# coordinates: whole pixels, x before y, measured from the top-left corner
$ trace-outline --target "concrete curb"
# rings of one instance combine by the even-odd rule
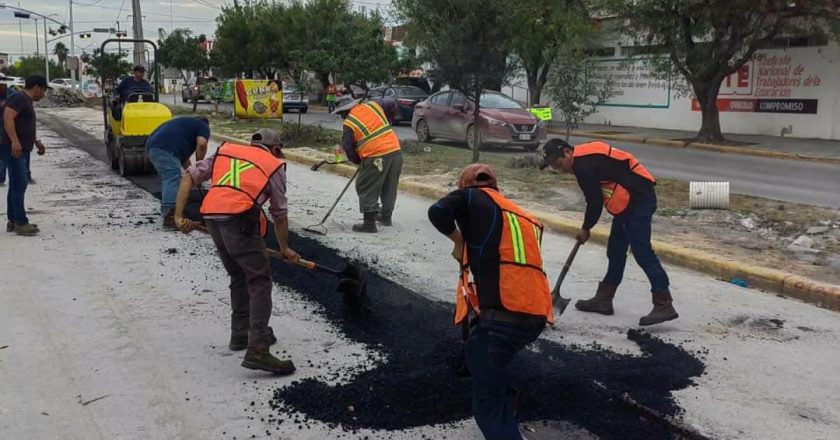
[[[791,273],[742,263],[699,251],[691,250],[660,241],[654,240],[653,246],[657,254],[663,261],[725,279],[738,278],[746,280],[751,286],[776,292],[832,310],[840,310],[840,286],[817,281]],[[550,230],[566,235],[573,235],[581,228],[578,223],[545,212],[531,211]],[[399,185],[401,191],[428,198],[437,199],[446,195],[447,191],[421,183],[402,180]],[[284,150],[286,159],[307,165],[313,165],[321,161],[321,159],[290,150]],[[332,165],[325,170],[349,178],[355,171],[355,167],[348,165]],[[603,227],[597,227],[592,230],[591,240],[603,244],[607,242],[609,231]],[[246,141],[223,135],[213,134],[212,138],[222,141],[246,143]]]
[[[667,139],[642,137],[642,136],[618,134],[604,134],[596,132],[582,131],[573,131],[569,132],[573,136],[597,139],[651,144],[660,146],[678,148],[691,148],[730,154],[737,154],[779,159],[806,161],[840,165],[840,158],[830,158],[809,156],[786,152],[775,151],[755,148],[731,146],[692,142],[684,142]],[[565,135],[565,132],[561,130],[550,128],[549,133]]]

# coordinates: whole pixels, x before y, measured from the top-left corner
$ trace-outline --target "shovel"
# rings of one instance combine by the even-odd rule
[[[570,302],[570,298],[564,298],[560,293],[560,288],[563,281],[568,272],[575,257],[582,243],[577,240],[571,252],[566,261],[555,286],[551,293],[553,306],[557,308],[558,310],[557,316],[561,316]]]
[[[324,226],[324,224],[331,214],[337,205],[344,195],[351,184],[356,178],[361,168],[357,168],[355,172],[335,201],[323,218],[320,223],[314,225],[310,225],[302,229],[319,235],[326,235],[327,230]]]
[[[360,265],[352,264],[348,264],[342,269],[336,269],[321,265],[313,261],[306,260],[301,258],[298,262],[292,263],[304,268],[325,272],[339,277],[339,284],[337,290],[349,297],[358,300],[362,299],[366,292],[366,269]],[[266,249],[267,254],[271,257],[285,262],[280,252],[272,249]]]

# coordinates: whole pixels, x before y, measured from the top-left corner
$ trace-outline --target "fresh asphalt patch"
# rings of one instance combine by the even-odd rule
[[[341,427],[350,432],[360,429],[397,430],[428,425],[454,423],[471,417],[471,382],[454,374],[461,361],[462,346],[459,330],[452,325],[452,305],[430,300],[420,292],[415,292],[378,274],[374,266],[368,276],[368,292],[362,304],[349,301],[336,291],[339,280],[272,260],[273,281],[305,294],[316,305],[311,312],[321,314],[349,339],[364,344],[381,355],[372,367],[336,370],[331,378],[302,380],[275,390],[269,403],[275,414],[267,420],[276,423],[296,423],[301,430],[313,421]],[[565,421],[581,427],[602,438],[629,439],[669,438],[679,436],[673,427],[627,404],[626,396],[658,414],[668,417],[680,416],[681,410],[672,397],[673,392],[694,385],[693,379],[704,373],[703,353],[693,353],[638,330],[629,330],[626,337],[638,346],[641,356],[618,353],[602,347],[595,340],[591,345],[562,344],[541,339],[519,354],[512,365],[515,386],[519,391],[518,417],[522,421],[538,422],[552,420]],[[66,138],[75,146],[105,161],[104,143],[59,119],[39,112],[40,121]],[[311,238],[290,231],[290,245],[305,257],[337,268],[346,261],[338,252]],[[156,176],[136,176],[128,179],[159,198],[159,182]],[[189,211],[195,212],[201,196],[195,192]],[[326,354],[322,359],[302,361],[330,366]]]

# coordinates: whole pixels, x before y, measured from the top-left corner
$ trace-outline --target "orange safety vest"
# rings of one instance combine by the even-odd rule
[[[553,324],[554,320],[552,301],[548,281],[543,268],[543,262],[541,254],[542,224],[532,216],[491,188],[484,187],[479,189],[490,196],[502,212],[502,234],[499,249],[500,260],[499,283],[500,304],[508,311],[545,317],[548,323]],[[470,282],[469,265],[465,246],[461,271],[457,286],[454,322],[458,326],[468,315],[470,307],[480,317],[480,306],[475,284]]]
[[[648,180],[653,183],[657,183],[655,179],[649,171],[630,153],[615,148],[604,142],[594,141],[587,143],[575,146],[573,157],[576,158],[589,155],[601,154],[622,162],[626,162],[630,171]],[[602,181],[601,186],[604,205],[608,212],[614,215],[618,215],[625,211],[629,205],[631,197],[629,191],[621,185],[614,182],[606,181]]]
[[[357,151],[361,159],[372,157],[379,157],[400,150],[399,140],[394,132],[384,111],[378,103],[371,101],[354,107],[349,113],[343,125],[350,128],[353,132]]]
[[[268,185],[270,177],[281,167],[285,168],[285,161],[274,156],[266,150],[260,147],[225,143],[218,150],[213,163],[211,177],[211,186],[203,200],[200,211],[204,215],[240,215],[256,207],[258,197]],[[268,233],[268,221],[263,211],[258,206],[259,212],[260,232],[263,237]]]

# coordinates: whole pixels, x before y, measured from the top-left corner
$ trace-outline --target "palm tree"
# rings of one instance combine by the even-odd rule
[[[66,69],[66,62],[68,55],[68,48],[61,42],[59,42],[55,45],[53,54],[57,56],[59,63],[61,67]]]

